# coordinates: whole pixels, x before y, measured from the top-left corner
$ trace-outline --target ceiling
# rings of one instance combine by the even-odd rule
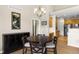
[[[61,18],[62,17],[66,19],[71,18],[78,18],[79,20],[79,6],[77,5],[54,5],[56,6],[52,6],[54,7],[53,10],[52,15],[57,15],[57,17]]]
[[[53,6],[53,11],[57,11],[62,10],[68,8],[70,8],[75,6],[77,5],[53,5],[52,8]]]

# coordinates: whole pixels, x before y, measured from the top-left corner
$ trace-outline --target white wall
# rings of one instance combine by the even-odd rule
[[[79,28],[70,28],[68,32],[68,40],[66,41],[68,41],[67,45],[70,46],[76,47],[79,48]]]
[[[36,8],[39,6],[35,5],[37,6],[31,5],[32,6],[26,5],[28,6],[21,5],[15,6],[17,5],[6,5],[2,6],[1,4],[0,9],[0,53],[2,50],[2,43],[3,45],[2,40],[2,34],[7,33],[12,33],[25,32],[30,32],[32,35],[32,20],[35,16],[34,17],[34,12],[33,12],[35,7]],[[11,27],[11,12],[16,12],[21,13],[21,29],[19,30],[12,30]],[[49,13],[51,10],[52,9],[48,6],[43,6],[41,7],[45,7],[47,11],[45,17],[43,17],[43,20],[47,20],[48,22],[49,17]],[[49,28],[47,23],[47,26],[43,27],[42,25],[40,32],[41,31],[47,35],[48,33],[48,28]],[[43,32],[43,30],[44,30],[44,31]]]
[[[60,31],[60,35],[64,36],[64,19],[63,18],[59,18],[58,21],[58,30]]]
[[[21,32],[25,32],[28,31],[26,32],[31,31],[30,26],[31,28],[31,23],[32,15],[33,11],[32,13],[31,8],[26,6],[27,7],[23,6],[0,6],[0,16],[1,14],[0,20],[1,24],[0,22],[1,27],[1,31],[0,32],[5,33],[10,33]],[[21,13],[21,29],[19,30],[11,30],[11,12],[16,12]],[[3,28],[2,25],[5,25]]]
[[[46,14],[42,19],[42,20],[46,20],[47,21],[47,25],[45,26],[41,26],[41,33],[43,33],[48,36],[49,34],[49,16],[50,16],[49,14],[52,10],[52,6],[48,5],[50,6],[45,5],[47,6],[42,6],[46,8]]]
[[[43,34],[48,35],[49,31],[49,23],[48,25],[49,19],[49,13],[51,12],[52,8],[53,7],[46,5],[44,5],[40,7],[47,9],[46,10],[46,14],[39,19],[40,18],[35,18],[39,20],[40,20],[39,22],[40,24],[36,26],[39,27],[37,30],[38,31],[37,34]],[[42,21],[47,21],[47,25],[43,26],[42,27],[41,22]],[[37,7],[37,6],[36,5],[36,7]]]
[[[31,34],[32,30],[31,27],[32,29],[31,22],[33,15],[33,8],[35,7],[29,6],[15,6],[17,5],[11,6],[13,5],[9,6],[5,5],[7,6],[0,6],[0,51],[2,51],[2,43],[3,45],[2,40],[2,34],[7,33],[12,33],[25,32],[30,32]],[[19,30],[12,30],[11,27],[11,12],[16,12],[21,13],[21,29]]]

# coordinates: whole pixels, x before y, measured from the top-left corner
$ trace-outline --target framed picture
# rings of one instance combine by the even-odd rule
[[[47,21],[41,21],[41,25],[47,25]]]
[[[11,18],[12,24],[12,29],[20,29],[21,24],[20,26],[21,16],[21,14],[16,12],[12,12],[11,14],[12,20]]]

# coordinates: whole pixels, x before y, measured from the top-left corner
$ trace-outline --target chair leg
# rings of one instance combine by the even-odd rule
[[[23,49],[23,55],[24,53],[24,47]]]
[[[33,54],[32,47],[31,49],[31,54]]]
[[[57,50],[55,48],[54,53],[55,54],[57,54]]]
[[[23,48],[23,54],[27,53],[27,48]]]
[[[25,50],[25,53],[27,53],[27,47]]]
[[[47,54],[48,50],[47,52],[47,47],[45,50],[45,54]]]
[[[44,48],[42,48],[42,53],[42,54],[46,53],[43,51]]]
[[[57,51],[55,51],[55,54],[57,54]]]

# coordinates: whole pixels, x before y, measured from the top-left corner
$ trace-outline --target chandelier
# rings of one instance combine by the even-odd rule
[[[34,9],[34,13],[37,17],[41,17],[46,14],[46,9],[39,6],[39,7]]]

